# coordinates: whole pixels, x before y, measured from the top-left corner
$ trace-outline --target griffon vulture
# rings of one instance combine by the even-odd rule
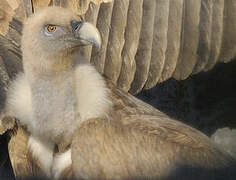
[[[218,170],[229,166],[233,160],[228,154],[222,151],[200,132],[188,126],[169,118],[165,114],[152,115],[146,110],[142,110],[129,99],[129,95],[124,99],[119,98],[119,90],[115,90],[111,83],[99,74],[94,67],[77,55],[77,51],[81,46],[93,44],[98,47],[102,44],[99,32],[93,25],[83,21],[69,10],[57,7],[48,7],[29,17],[24,26],[22,40],[22,48],[24,73],[19,74],[9,87],[6,106],[6,114],[19,119],[19,124],[25,127],[29,134],[27,159],[30,165],[34,164],[35,171],[27,176],[45,176],[53,178],[72,177],[86,179],[135,179],[153,178],[158,179],[167,178],[175,173],[181,167],[187,166],[202,169]]]

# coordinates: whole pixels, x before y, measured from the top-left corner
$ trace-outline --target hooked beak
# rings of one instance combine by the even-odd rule
[[[71,22],[72,32],[75,38],[80,40],[80,41],[83,45],[87,45],[92,44],[99,48],[101,47],[101,37],[99,32],[97,28],[93,25],[89,23],[81,21],[72,20]]]

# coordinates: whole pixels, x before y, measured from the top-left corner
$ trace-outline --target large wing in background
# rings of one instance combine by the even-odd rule
[[[0,34],[15,42],[19,46],[23,19],[44,6],[57,5],[70,8],[78,14],[84,14],[85,19],[95,24],[101,32],[103,43],[99,52],[91,47],[82,48],[79,53],[96,66],[98,70],[111,80],[119,87],[125,91],[129,91],[133,94],[140,92],[143,88],[148,89],[153,87],[158,83],[162,82],[172,77],[178,80],[182,80],[196,73],[209,70],[218,62],[228,62],[236,56],[236,2],[233,0],[226,1],[222,0],[216,1],[201,0],[197,1],[193,0],[178,0],[172,2],[168,0],[154,0],[150,1],[132,0],[123,0],[108,2],[112,0],[74,0],[70,1],[58,0],[49,0],[45,1],[33,0],[18,0],[14,1],[6,0],[2,0],[0,7]]]

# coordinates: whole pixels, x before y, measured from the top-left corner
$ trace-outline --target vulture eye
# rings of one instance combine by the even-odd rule
[[[44,29],[44,34],[48,37],[53,38],[53,37],[55,38],[66,34],[66,32],[63,28],[63,27],[56,25],[49,24],[45,26]]]
[[[47,31],[51,33],[56,31],[57,28],[56,25],[48,25],[47,27]]]

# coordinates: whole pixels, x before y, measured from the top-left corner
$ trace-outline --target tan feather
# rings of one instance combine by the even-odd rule
[[[11,163],[16,177],[19,178],[31,177],[31,175],[33,175],[32,169],[32,165],[28,158],[28,145],[27,147],[28,139],[28,134],[23,128],[19,126],[16,130],[14,135],[12,136],[8,146]]]

